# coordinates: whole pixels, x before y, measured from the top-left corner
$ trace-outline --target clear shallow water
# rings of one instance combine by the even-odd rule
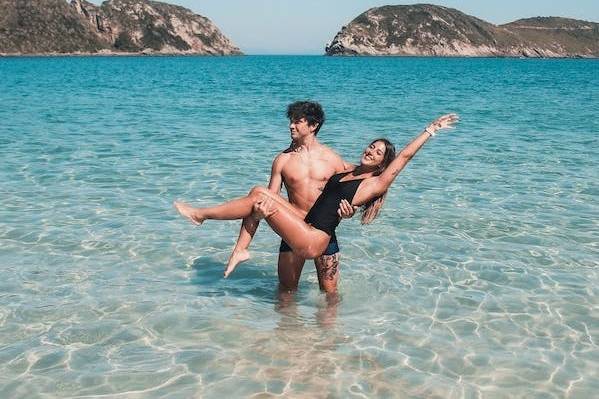
[[[0,398],[71,397],[289,397],[590,398],[599,390],[599,138],[599,63],[585,60],[545,60],[277,57],[203,58],[42,58],[0,59]],[[384,135],[401,146],[438,114],[455,111],[463,117],[459,128],[430,142],[413,161],[390,192],[382,216],[375,224],[361,228],[358,219],[344,222],[338,231],[342,252],[341,302],[330,305],[318,290],[313,265],[307,262],[299,291],[292,301],[279,301],[276,291],[276,236],[262,226],[252,247],[254,257],[225,281],[220,274],[239,230],[237,222],[209,222],[197,229],[176,216],[170,205],[176,197],[207,205],[239,195],[267,180],[271,159],[289,143],[284,108],[291,101],[305,98],[320,100],[329,116],[319,138],[353,161],[370,139]]]

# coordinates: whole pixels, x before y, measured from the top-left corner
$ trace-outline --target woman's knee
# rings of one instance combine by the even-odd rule
[[[302,246],[294,249],[294,252],[305,259],[313,259],[318,258],[321,254],[322,256],[322,250],[316,248],[315,249],[313,245],[305,245],[307,246]]]
[[[256,197],[257,197],[268,194],[269,193],[268,189],[262,186],[256,186],[252,188],[249,193],[249,196]]]

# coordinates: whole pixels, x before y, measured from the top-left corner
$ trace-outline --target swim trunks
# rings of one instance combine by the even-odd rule
[[[339,252],[340,251],[335,233],[331,237],[327,247],[325,251],[321,256],[324,255],[333,255]],[[279,250],[280,253],[285,252],[290,252],[293,250],[292,249],[285,241],[281,240],[281,242]]]

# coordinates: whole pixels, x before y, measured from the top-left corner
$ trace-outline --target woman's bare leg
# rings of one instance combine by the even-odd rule
[[[238,239],[229,259],[224,272],[224,276],[225,278],[232,273],[238,264],[247,260],[250,258],[248,248],[258,227],[259,222],[251,217],[248,217],[243,219],[243,220]]]
[[[252,214],[254,204],[264,198],[269,198],[273,200],[276,208],[276,213],[267,218],[267,222],[275,232],[289,244],[296,253],[309,259],[319,256],[325,249],[330,237],[325,233],[310,226],[297,214],[297,210],[285,199],[261,187],[254,187],[247,196],[213,207],[203,208],[195,208],[180,202],[175,202],[175,206],[182,216],[186,217],[196,224],[201,224],[205,219],[226,220],[244,219]]]
[[[242,224],[238,238],[234,248],[231,254],[224,273],[225,278],[229,276],[234,270],[238,264],[247,260],[251,257],[248,249],[251,242],[259,225],[259,221],[250,216],[249,218],[244,218]],[[294,206],[290,204],[289,210],[294,211],[297,216],[303,219],[305,217],[305,213]]]
[[[188,204],[179,201],[175,201],[173,205],[181,215],[189,219],[193,224],[197,225],[201,225],[205,219],[200,214],[198,211],[198,208],[195,208]]]
[[[322,231],[318,230],[307,224],[304,220],[303,213],[293,206],[286,200],[280,196],[264,189],[260,189],[262,196],[262,200],[270,201],[274,204],[275,212],[266,217],[266,221],[275,232],[292,248],[294,253],[306,259],[312,259],[321,255],[325,250],[329,240],[330,236]]]
[[[193,224],[201,224],[205,219],[222,220],[231,220],[242,219],[248,217],[252,214],[254,203],[258,200],[259,190],[254,187],[247,196],[230,201],[214,207],[199,208],[195,208],[183,202],[175,202],[174,205],[181,215],[188,218]]]

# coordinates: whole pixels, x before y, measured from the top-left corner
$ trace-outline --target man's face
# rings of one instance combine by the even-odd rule
[[[296,119],[296,120],[290,120],[289,129],[290,129],[291,139],[295,141],[296,140],[301,139],[314,133],[316,129],[317,125],[310,126],[305,118]]]

